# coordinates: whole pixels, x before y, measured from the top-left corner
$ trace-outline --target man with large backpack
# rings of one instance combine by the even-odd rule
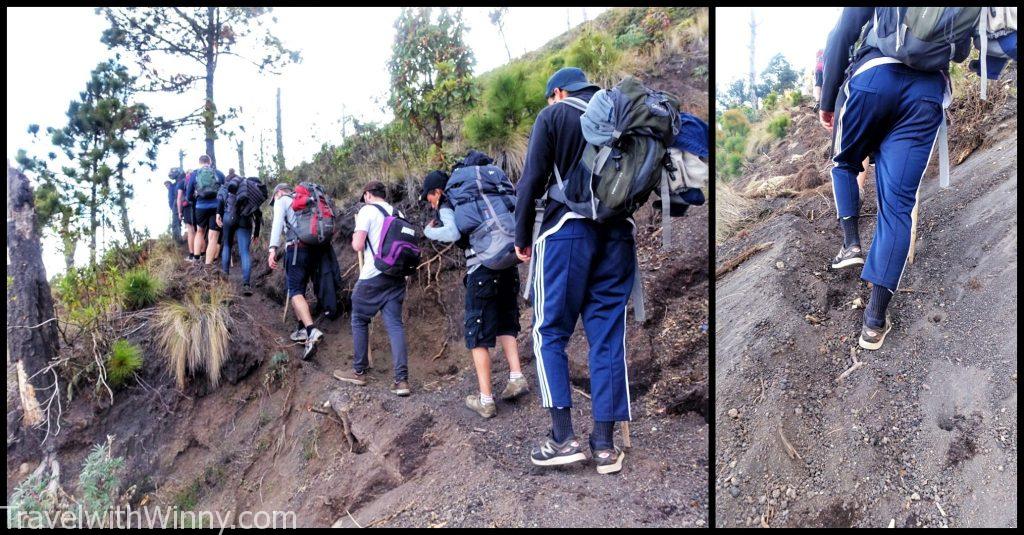
[[[261,205],[267,198],[266,186],[256,178],[242,178],[229,172],[229,177],[218,193],[218,202],[217,225],[223,228],[222,240],[221,267],[225,274],[229,274],[232,246],[237,245],[243,273],[242,291],[247,297],[253,293],[250,284],[251,268],[250,244],[258,238],[262,223]]]
[[[896,292],[905,269],[911,242],[912,211],[917,203],[919,187],[936,143],[940,146],[940,183],[948,178],[948,158],[945,148],[945,110],[951,98],[948,63],[964,61],[970,53],[972,36],[977,35],[983,8],[965,7],[847,7],[830,35],[826,49],[824,80],[819,114],[822,125],[834,132],[832,183],[837,213],[844,241],[832,265],[834,269],[863,264],[862,278],[873,284],[858,343],[863,349],[879,350],[892,326],[886,307]],[[866,261],[861,247],[858,229],[860,198],[857,177],[867,156],[874,157],[878,202],[877,227]]]
[[[479,394],[466,396],[465,405],[484,418],[494,417],[497,411],[492,392],[490,350],[500,343],[509,365],[509,380],[501,395],[502,399],[512,400],[528,392],[529,387],[522,373],[516,337],[520,331],[518,297],[520,286],[514,246],[514,221],[515,188],[501,169],[493,165],[490,158],[478,151],[470,151],[466,158],[456,164],[451,177],[440,171],[433,171],[425,177],[420,199],[430,203],[440,221],[433,219],[423,231],[428,239],[456,244],[465,251],[467,270],[465,278],[465,345],[471,352],[479,386]]]
[[[193,256],[197,261],[205,255],[205,265],[211,265],[220,251],[219,244],[220,228],[217,224],[216,219],[218,204],[217,195],[225,179],[223,173],[213,167],[211,158],[204,154],[199,159],[201,166],[190,175],[186,190],[186,196],[193,205],[194,212],[195,238],[192,249]]]
[[[292,334],[291,339],[305,344],[302,359],[306,360],[314,356],[318,346],[325,334],[314,326],[311,311],[305,296],[305,291],[313,272],[320,261],[320,254],[334,254],[330,242],[334,229],[334,210],[333,203],[318,185],[303,183],[297,188],[280,182],[274,189],[270,204],[273,210],[273,219],[269,247],[268,265],[272,269],[276,269],[279,257],[284,263],[288,298],[296,315],[304,328]],[[280,247],[283,238],[285,246],[282,253]]]
[[[371,181],[363,188],[362,201],[366,204],[357,213],[351,247],[363,258],[359,278],[353,289],[351,319],[354,349],[353,371],[336,370],[333,375],[339,380],[361,386],[367,384],[369,322],[380,311],[390,340],[395,379],[390,388],[392,393],[403,397],[411,394],[408,378],[408,358],[402,318],[402,309],[406,293],[406,276],[414,273],[419,263],[418,233],[404,218],[403,214],[386,201],[386,187],[380,181]]]
[[[613,89],[599,92],[579,68],[569,67],[558,70],[548,80],[546,91],[549,106],[539,113],[532,130],[523,175],[517,186],[515,247],[520,260],[530,261],[534,312],[533,343],[543,406],[551,409],[552,435],[530,454],[532,463],[543,466],[567,464],[587,459],[572,429],[570,410],[572,404],[566,346],[580,317],[588,339],[594,426],[589,443],[598,472],[604,474],[620,471],[625,454],[613,444],[614,422],[631,420],[626,360],[626,307],[632,293],[638,306],[642,301],[636,266],[633,214],[660,182],[664,198],[669,196],[663,174],[665,157],[679,130],[678,102],[667,94],[648,90],[630,76]]]

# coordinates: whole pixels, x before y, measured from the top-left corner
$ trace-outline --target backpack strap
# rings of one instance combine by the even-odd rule
[[[987,20],[989,15],[989,8],[983,7],[979,17],[978,29],[980,45],[980,81],[981,85],[980,90],[980,96],[981,100],[987,100],[987,63],[986,59],[988,44]]]
[[[639,257],[634,247],[634,281],[630,296],[634,310],[634,318],[637,323],[642,323],[646,321],[646,311],[642,277],[639,262]],[[663,207],[668,205],[667,199],[662,200]],[[634,241],[635,243],[636,228],[634,224],[633,229]]]
[[[663,249],[667,251],[671,243],[671,227],[669,194],[669,171],[663,168],[662,172],[661,189],[660,193],[662,208],[662,224],[663,228],[662,235],[663,241],[662,245]]]
[[[497,213],[487,194],[485,194],[480,170],[480,166],[476,166],[476,181],[480,194],[484,201],[491,216],[494,220],[496,225],[504,232],[510,232],[514,233],[514,229],[510,230],[503,227],[501,224]]]
[[[587,110],[587,103],[581,99],[577,97],[567,97],[560,101],[580,111],[585,113]]]

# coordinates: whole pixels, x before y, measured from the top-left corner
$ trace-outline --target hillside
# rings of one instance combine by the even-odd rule
[[[661,218],[648,207],[638,215],[640,253],[649,319],[641,326],[629,319],[629,373],[633,398],[632,447],[618,476],[599,476],[590,465],[548,471],[536,470],[528,460],[529,448],[546,433],[551,421],[534,393],[512,404],[498,401],[498,417],[484,421],[463,406],[463,397],[477,388],[471,361],[462,343],[464,266],[459,252],[424,243],[424,264],[410,280],[405,309],[412,397],[398,398],[389,393],[390,359],[386,335],[376,319],[371,334],[373,381],[368,387],[343,386],[330,372],[351,367],[352,347],[348,315],[319,325],[327,337],[314,361],[299,361],[300,348],[286,340],[295,320],[282,321],[283,275],[267,269],[265,243],[253,251],[255,296],[227,296],[230,331],[229,353],[218,388],[194,376],[183,391],[177,388],[156,342],[152,308],[125,316],[123,332],[146,353],[139,380],[115,392],[112,404],[103,393],[82,389],[64,413],[63,431],[56,437],[62,487],[74,494],[78,490],[77,469],[92,447],[114,436],[113,454],[124,458],[126,500],[134,506],[161,505],[190,510],[296,511],[300,526],[474,527],[495,526],[706,526],[708,521],[708,208],[696,207],[674,224],[674,245],[664,252],[657,232]],[[707,36],[658,53],[643,69],[645,82],[676,93],[706,119],[706,94]],[[289,173],[294,178],[320,174],[333,187],[343,211],[350,216],[355,203],[349,193],[371,178],[360,171],[377,166],[385,150],[370,137],[347,147],[327,147],[317,161],[300,164]],[[147,244],[141,265],[166,275],[163,300],[180,302],[197,289],[223,285],[213,274],[186,265],[173,245],[163,241]],[[571,379],[576,389],[574,419],[578,433],[590,433],[586,343],[580,328],[569,345]],[[414,222],[425,223],[426,213],[406,194],[422,162],[404,168],[386,167],[389,194]],[[35,445],[8,436],[7,495],[40,461]],[[522,306],[520,346],[526,377],[535,391],[537,383],[529,332],[531,309]],[[349,290],[354,281],[350,226],[337,233],[334,244]],[[352,442],[335,412],[323,407],[327,400],[346,410]],[[503,357],[494,357],[494,378],[508,377]],[[9,372],[8,407],[13,407],[17,392],[11,389]],[[8,430],[17,426],[17,414],[8,413]],[[455,146],[469,146],[453,132]],[[238,284],[237,267],[230,282]]]
[[[716,404],[716,526],[897,527],[1016,526],[1017,436],[1016,362],[1017,238],[1017,105],[1013,71],[986,104],[977,100],[977,80],[962,85],[951,112],[952,186],[940,190],[932,167],[920,190],[921,207],[916,254],[891,309],[896,326],[878,352],[862,352],[855,343],[869,291],[856,269],[837,272],[827,268],[842,236],[836,224],[828,173],[828,136],[807,105],[793,110],[791,133],[748,164],[729,186],[736,212],[732,235],[721,236],[717,247]],[[861,235],[866,239],[874,233],[874,180],[867,179]]]

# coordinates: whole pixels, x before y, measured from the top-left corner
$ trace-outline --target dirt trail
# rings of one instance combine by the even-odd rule
[[[458,336],[442,351],[447,315],[461,334],[462,269],[457,261],[439,274],[440,295],[413,282],[405,305],[413,396],[401,400],[389,393],[391,366],[386,334],[380,324],[373,328],[374,380],[368,387],[345,386],[331,377],[333,369],[350,367],[352,350],[348,316],[321,325],[327,337],[314,362],[299,361],[300,348],[285,341],[294,320],[282,325],[278,275],[254,278],[257,294],[232,302],[236,324],[232,331],[233,366],[227,383],[203,396],[203,386],[177,392],[144,333],[138,341],[148,348],[143,378],[148,383],[119,392],[112,407],[104,408],[78,399],[66,414],[67,430],[58,447],[63,465],[77,468],[92,445],[116,434],[115,454],[127,457],[126,486],[136,486],[133,505],[148,495],[147,503],[201,510],[296,511],[300,526],[349,525],[410,526],[699,526],[707,524],[708,427],[707,422],[707,208],[676,224],[676,249],[662,253],[655,237],[645,233],[643,251],[650,321],[642,327],[630,322],[630,376],[634,394],[633,446],[619,475],[599,476],[591,464],[548,471],[535,469],[528,461],[529,448],[546,433],[551,421],[534,393],[513,403],[498,402],[499,417],[484,421],[463,406],[462,399],[477,388],[471,362]],[[589,434],[590,421],[585,342],[578,331],[570,344],[571,374],[576,387],[574,423],[581,438]],[[359,447],[351,453],[337,417],[309,411],[337,394],[348,397],[349,417]],[[520,342],[525,374],[535,391],[536,379],[528,332],[531,310],[524,306]],[[20,463],[33,461],[33,453],[16,445],[8,451],[8,494],[20,478]],[[497,390],[503,387],[509,368],[499,355],[492,370]],[[271,356],[281,349],[290,356],[287,365],[274,365]],[[65,487],[75,489],[76,468],[65,471]],[[350,252],[341,255],[343,270],[351,262]]]
[[[759,526],[884,527],[889,526],[1016,527],[1017,471],[1017,187],[1016,114],[986,131],[986,143],[952,171],[952,187],[942,191],[932,170],[920,190],[921,210],[916,262],[907,268],[901,290],[891,306],[895,326],[879,352],[865,352],[856,347],[863,310],[853,308],[854,299],[868,300],[869,291],[857,268],[837,272],[827,267],[841,240],[827,183],[794,199],[766,201],[770,216],[718,247],[720,266],[755,244],[772,243],[716,282],[716,526]],[[869,177],[860,232],[867,247],[874,232],[874,180]],[[836,381],[857,359],[865,363],[841,381]]]

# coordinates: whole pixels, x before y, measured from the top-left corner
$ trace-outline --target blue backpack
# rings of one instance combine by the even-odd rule
[[[464,163],[477,165],[464,165],[454,170],[446,186],[445,195],[454,208],[456,225],[460,232],[468,237],[472,251],[467,261],[467,266],[481,264],[490,269],[501,270],[514,266],[519,262],[514,250],[515,232],[514,208],[516,203],[515,189],[512,183],[499,167],[492,165],[490,158],[474,158],[472,151]]]

